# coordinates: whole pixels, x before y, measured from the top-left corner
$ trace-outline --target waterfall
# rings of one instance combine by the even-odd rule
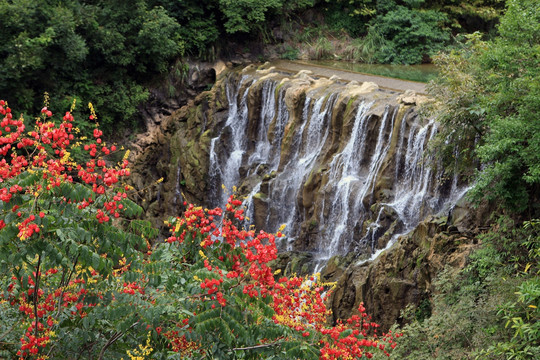
[[[227,82],[226,89],[226,93],[229,106],[229,114],[223,131],[216,137],[211,140],[209,174],[211,186],[216,195],[212,197],[213,202],[212,206],[219,206],[224,207],[228,196],[226,190],[230,190],[238,184],[239,180],[239,170],[242,163],[242,158],[246,150],[246,143],[245,130],[247,126],[248,116],[247,98],[250,86],[249,85],[240,97],[240,90],[245,82],[253,83],[253,80],[244,75],[236,85],[233,81]],[[230,152],[224,154],[225,158],[222,162],[217,152],[217,143],[229,142]]]
[[[394,93],[381,91],[361,92],[329,80],[315,80],[302,77],[290,80],[277,73],[265,76],[244,73],[228,78],[225,87],[229,110],[225,124],[210,141],[209,178],[214,205],[224,206],[227,195],[221,188],[222,183],[229,191],[234,185],[242,191],[247,217],[266,231],[276,231],[282,224],[286,224],[286,241],[281,245],[284,250],[312,251],[319,265],[335,255],[344,255],[352,251],[371,256],[390,246],[399,236],[413,229],[425,216],[439,212],[457,200],[464,190],[456,178],[442,181],[441,170],[434,159],[426,155],[427,143],[437,134],[437,122],[424,120],[411,108],[404,109]]]
[[[329,129],[327,125],[329,121],[329,115],[336,97],[333,93],[328,99],[323,97],[314,102],[311,111],[310,106],[313,101],[310,97],[306,98],[305,105],[302,114],[302,125],[294,135],[293,148],[290,159],[280,172],[269,184],[269,197],[279,206],[270,209],[268,220],[273,219],[274,226],[284,223],[290,233],[295,233],[299,224],[296,204],[298,196],[307,177],[313,169],[317,159],[328,135]],[[291,250],[292,244],[290,240],[286,249]]]
[[[382,119],[377,136],[376,146],[367,168],[363,170],[360,166],[367,148],[365,144],[367,135],[366,126],[368,119],[368,112],[372,105],[363,103],[359,108],[351,137],[343,151],[335,156],[330,166],[329,179],[326,191],[334,194],[330,209],[327,223],[318,256],[322,260],[327,260],[333,255],[346,253],[353,239],[353,229],[364,220],[364,217],[367,213],[363,205],[363,199],[373,188],[375,179],[389,148],[389,139],[392,134],[393,127],[390,125],[390,134],[386,135],[387,124],[391,115],[391,108],[387,107]],[[321,222],[325,216],[320,216]]]

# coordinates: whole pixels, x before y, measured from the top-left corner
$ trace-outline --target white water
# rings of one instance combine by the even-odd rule
[[[294,233],[298,224],[297,203],[298,196],[303,184],[315,166],[317,158],[320,154],[321,150],[327,139],[329,130],[329,115],[336,97],[334,94],[329,98],[321,97],[315,102],[310,98],[306,99],[302,117],[302,125],[294,135],[293,148],[290,159],[280,172],[269,184],[270,191],[269,196],[274,204],[279,204],[279,208],[268,215],[276,218],[278,224],[285,224],[289,234]],[[291,250],[293,237],[290,236],[287,249]],[[313,106],[310,112],[310,106],[313,102]]]
[[[222,139],[223,132],[218,136],[211,140],[210,151],[210,157],[209,176],[217,195],[214,200],[216,206],[224,207],[227,201],[229,191],[239,183],[239,170],[242,163],[242,158],[246,150],[246,141],[245,130],[247,126],[248,118],[247,96],[251,85],[248,86],[242,95],[238,104],[239,92],[245,82],[250,81],[253,85],[253,80],[244,75],[236,86],[233,82],[228,82],[226,88],[226,93],[229,105],[229,112],[225,127],[231,129],[230,139]],[[228,141],[232,151],[226,155],[225,161],[221,162],[218,155],[216,145],[224,141]],[[223,192],[221,184],[226,191]]]

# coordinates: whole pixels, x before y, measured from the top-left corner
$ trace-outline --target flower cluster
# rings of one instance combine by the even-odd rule
[[[125,158],[119,166],[109,166],[106,161],[97,156],[109,154],[116,150],[116,146],[106,146],[101,139],[102,131],[97,128],[93,130],[94,142],[83,146],[91,158],[84,166],[73,163],[68,150],[74,139],[73,115],[67,111],[61,121],[57,123],[51,110],[45,107],[41,110],[41,117],[36,120],[33,131],[27,131],[24,118],[14,119],[12,111],[4,100],[0,100],[0,112],[4,117],[0,124],[2,129],[0,133],[0,183],[4,185],[0,189],[0,200],[8,205],[15,194],[33,194],[35,206],[30,209],[40,210],[38,200],[44,192],[53,190],[65,182],[74,182],[73,176],[90,185],[94,194],[78,201],[74,199],[64,199],[64,201],[77,201],[79,209],[84,209],[100,195],[104,194],[106,189],[117,185],[122,178],[129,176],[128,162]],[[18,224],[20,240],[25,240],[40,232],[40,222],[35,222],[37,213],[17,212],[18,204],[11,208],[23,220]],[[118,192],[111,201],[105,202],[95,215],[100,222],[109,222],[111,217],[118,218],[123,207],[120,201],[128,196],[125,192]],[[17,183],[12,183],[8,180],[25,173],[38,174],[44,183],[33,182],[27,186],[21,186]]]
[[[57,321],[56,316],[60,309],[67,309],[71,316],[76,316],[82,318],[86,316],[86,311],[97,304],[85,304],[85,298],[87,293],[85,281],[81,279],[70,280],[67,286],[48,291],[43,289],[51,289],[49,282],[54,282],[54,276],[59,270],[55,268],[50,268],[42,274],[34,273],[25,279],[14,277],[8,287],[8,295],[5,300],[17,309],[25,317],[29,319],[24,335],[20,337],[21,346],[17,354],[21,359],[32,355],[37,359],[45,359],[39,355],[39,350],[46,347],[54,337]],[[42,283],[39,288],[35,285],[38,278]]]

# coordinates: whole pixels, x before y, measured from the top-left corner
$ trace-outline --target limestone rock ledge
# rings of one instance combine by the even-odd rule
[[[208,195],[207,181],[209,164],[209,147],[213,129],[219,128],[227,115],[228,104],[224,90],[219,81],[210,91],[203,91],[193,99],[188,100],[187,104],[174,111],[168,116],[161,117],[159,121],[147,120],[153,125],[148,127],[148,131],[140,136],[132,146],[134,150],[130,159],[132,164],[132,175],[130,181],[135,188],[141,189],[136,200],[142,205],[146,216],[158,228],[163,226],[163,222],[169,216],[175,216],[182,213],[184,201],[200,204],[206,202]],[[156,182],[159,178],[164,178],[161,183]]]

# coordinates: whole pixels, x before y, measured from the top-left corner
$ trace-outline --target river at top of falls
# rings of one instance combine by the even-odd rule
[[[437,122],[424,120],[413,111],[399,104],[396,93],[375,90],[369,93],[351,92],[351,87],[336,82],[293,79],[285,79],[279,74],[268,76],[242,73],[231,74],[225,84],[229,110],[225,125],[211,141],[209,178],[213,189],[212,206],[224,206],[229,192],[235,187],[241,188],[247,215],[259,227],[268,231],[276,231],[282,224],[286,224],[285,241],[280,245],[283,250],[312,251],[320,264],[335,255],[343,255],[353,251],[369,256],[391,245],[399,235],[409,232],[426,216],[448,208],[462,195],[464,187],[455,179],[444,179],[435,158],[425,155],[427,145],[437,132]]]

